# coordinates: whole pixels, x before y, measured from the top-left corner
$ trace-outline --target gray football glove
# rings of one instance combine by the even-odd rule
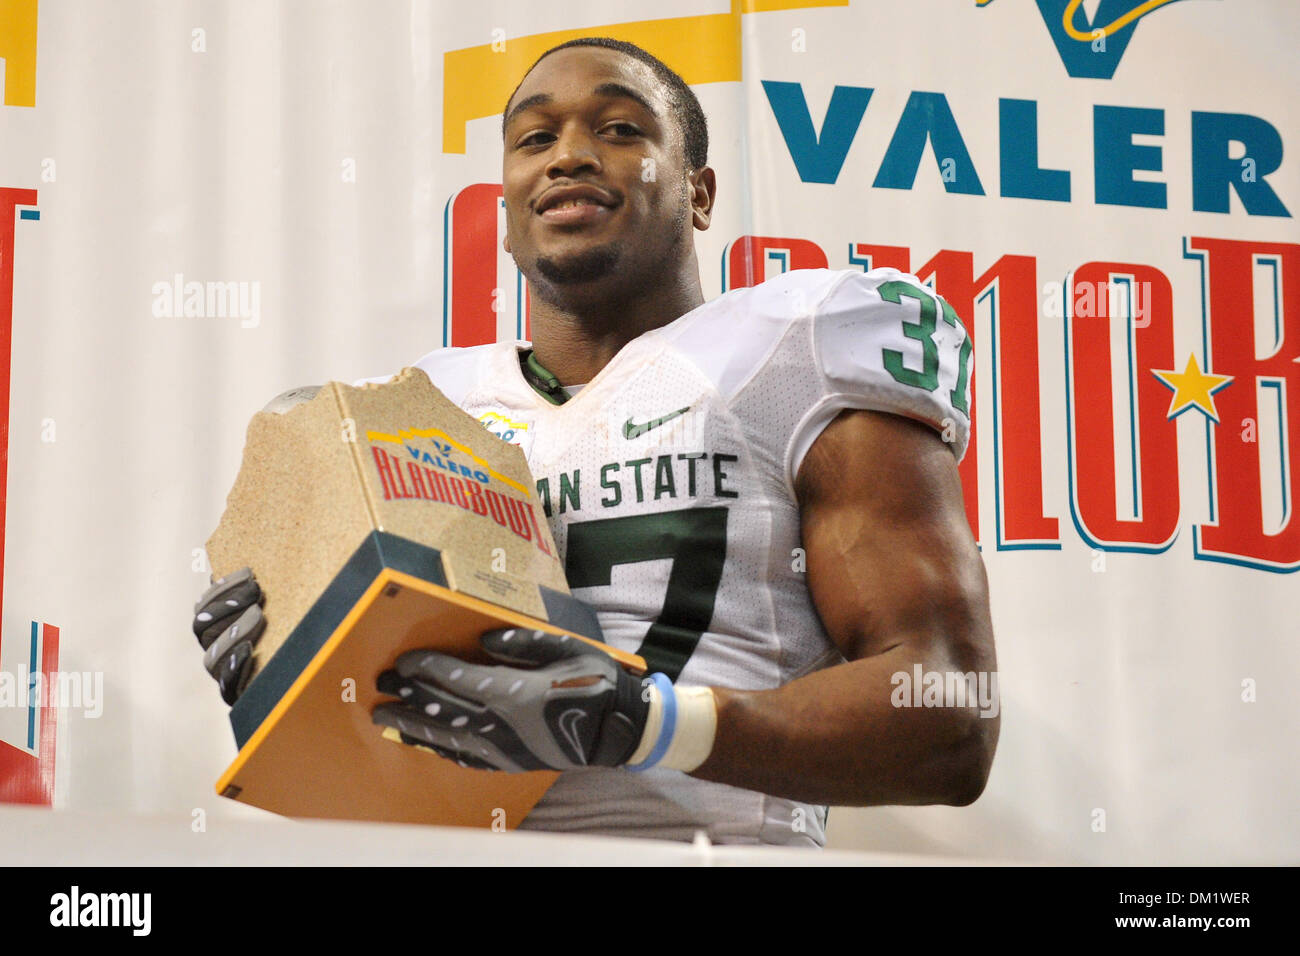
[[[489,630],[480,637],[480,644],[491,657],[509,666],[475,665],[435,651],[420,650],[404,653],[396,660],[396,668],[379,675],[377,689],[399,700],[377,706],[371,717],[376,724],[398,730],[403,742],[429,749],[469,767],[510,771],[563,770],[588,766],[616,766],[624,764],[641,743],[650,706],[648,694],[643,694],[643,681],[625,672],[613,658],[594,646],[576,638],[528,629]]]
[[[248,683],[252,668],[252,650],[264,631],[266,622],[261,610],[262,592],[250,569],[243,568],[214,582],[196,602],[192,629],[204,651],[204,665],[210,675],[217,680],[223,700],[232,706]]]

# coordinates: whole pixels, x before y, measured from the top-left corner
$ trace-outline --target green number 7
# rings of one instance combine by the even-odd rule
[[[675,682],[711,622],[726,555],[727,507],[714,506],[572,523],[568,527],[566,554],[566,575],[571,588],[611,585],[613,566],[663,558],[672,560],[663,607],[637,652],[646,659],[650,672],[661,671]]]

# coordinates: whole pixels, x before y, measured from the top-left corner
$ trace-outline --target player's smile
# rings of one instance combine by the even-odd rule
[[[541,213],[543,220],[552,225],[576,225],[586,224],[602,220],[608,216],[610,211],[608,207],[599,206],[589,201],[567,203],[561,206],[555,206]]]
[[[582,225],[606,221],[617,206],[617,200],[606,191],[587,184],[562,184],[548,188],[535,203],[535,211],[547,224],[556,226]]]

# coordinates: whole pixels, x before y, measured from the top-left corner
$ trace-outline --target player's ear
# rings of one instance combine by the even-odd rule
[[[511,250],[508,232],[503,238],[503,246],[504,250],[507,254],[511,254]]]
[[[694,227],[702,231],[708,229],[711,222],[712,212],[716,198],[716,176],[714,170],[707,165],[689,173],[687,182],[690,189]]]

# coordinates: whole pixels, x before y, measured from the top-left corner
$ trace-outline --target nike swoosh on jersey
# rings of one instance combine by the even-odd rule
[[[631,440],[636,438],[648,431],[673,419],[685,413],[691,407],[687,406],[665,416],[652,420],[640,425],[634,425],[632,419],[627,420],[624,425],[623,432],[625,439]]]

